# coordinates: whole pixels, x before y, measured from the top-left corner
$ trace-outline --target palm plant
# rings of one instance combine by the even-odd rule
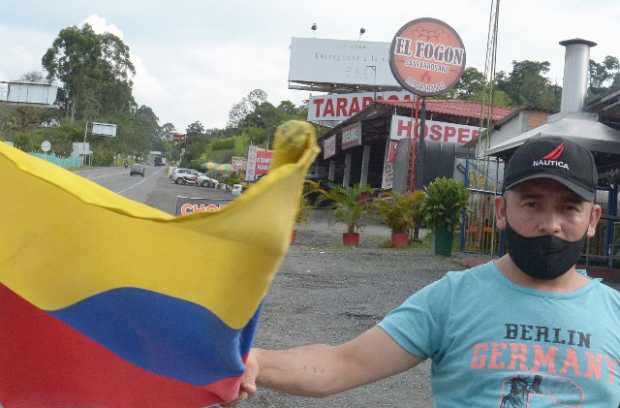
[[[346,224],[347,228],[347,233],[357,233],[361,226],[361,219],[368,207],[368,196],[373,192],[372,188],[367,185],[357,184],[350,188],[345,188],[339,186],[329,190],[320,190],[321,197],[321,201],[326,201],[330,203],[334,212],[336,218]]]

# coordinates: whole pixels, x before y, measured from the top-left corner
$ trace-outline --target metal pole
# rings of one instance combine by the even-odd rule
[[[608,193],[608,214],[610,219],[607,223],[607,233],[605,239],[606,254],[608,258],[608,267],[613,268],[614,231],[615,218],[617,214],[618,192],[618,185],[614,184],[611,187]]]
[[[84,136],[83,140],[83,144],[82,149],[84,149],[85,151],[87,137],[88,123],[88,121],[86,121],[85,126]],[[83,165],[85,165],[86,161],[86,157],[88,154],[88,152],[85,152],[84,156]]]
[[[418,138],[416,160],[415,166],[416,170],[416,189],[422,189],[424,180],[423,177],[423,169],[425,153],[425,134],[426,108],[425,97],[422,97],[421,104],[420,121],[420,125],[418,133]]]

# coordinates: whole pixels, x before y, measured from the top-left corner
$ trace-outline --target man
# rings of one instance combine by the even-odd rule
[[[497,227],[506,231],[508,254],[492,262],[461,272],[452,272],[413,295],[375,327],[346,343],[338,346],[312,345],[279,351],[253,349],[249,355],[241,398],[256,393],[256,384],[291,394],[321,397],[341,392],[408,370],[428,358],[432,360],[432,386],[436,407],[539,407],[562,406],[601,407],[616,406],[620,400],[620,293],[587,276],[575,267],[587,238],[593,237],[602,209],[594,203],[597,172],[591,152],[569,141],[558,138],[537,138],[527,142],[515,152],[505,171],[504,194],[495,200]]]

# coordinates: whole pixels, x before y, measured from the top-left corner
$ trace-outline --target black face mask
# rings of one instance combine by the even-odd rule
[[[577,263],[585,244],[586,238],[586,232],[581,239],[572,242],[550,235],[529,238],[523,236],[518,233],[507,223],[506,230],[506,235],[509,247],[508,252],[512,260],[519,268],[522,271],[533,278],[543,280],[552,280],[564,274],[573,266]]]

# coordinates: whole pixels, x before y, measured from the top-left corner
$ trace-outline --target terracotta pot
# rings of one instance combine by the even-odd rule
[[[392,246],[392,247],[397,248],[405,248],[409,246],[409,236],[407,233],[397,232],[392,232],[391,238]]]
[[[343,233],[342,239],[343,241],[343,245],[346,246],[359,246],[359,244],[360,238],[359,233]]]

